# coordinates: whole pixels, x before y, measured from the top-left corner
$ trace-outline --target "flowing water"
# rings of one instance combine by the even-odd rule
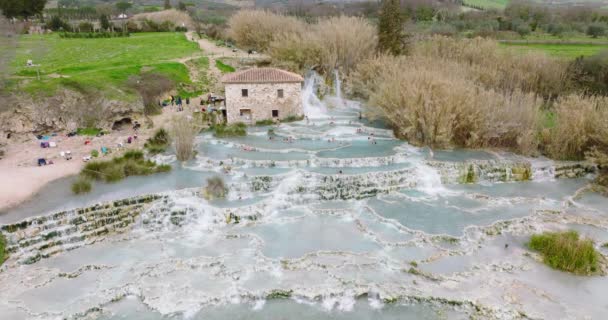
[[[317,98],[315,82],[320,80],[311,75],[305,82],[303,100],[308,120],[276,126],[274,140],[268,139],[267,127],[250,128],[247,138],[218,139],[205,132],[197,138],[197,159],[179,165],[170,153],[154,158],[175,167],[169,174],[130,178],[112,185],[97,184],[90,195],[73,196],[68,189],[73,177],[52,183],[31,201],[0,215],[0,224],[11,224],[26,218],[65,210],[69,213],[50,216],[22,232],[9,235],[9,241],[20,244],[0,271],[0,319],[429,319],[605,319],[608,315],[608,282],[604,276],[579,277],[549,269],[525,248],[529,235],[539,231],[573,229],[601,244],[608,241],[608,199],[590,192],[577,194],[592,178],[555,179],[556,165],[548,160],[529,159],[532,181],[512,181],[509,161],[522,160],[514,155],[468,150],[430,151],[394,139],[390,130],[359,119],[360,104],[337,97]],[[59,222],[82,213],[70,209],[157,192],[162,197],[142,207],[129,226],[107,234],[67,240],[80,231]],[[227,199],[207,201],[198,194],[207,178],[220,174],[230,190]],[[460,169],[475,165],[480,169],[474,183],[462,184]],[[493,177],[491,168],[478,163],[502,167],[505,178]],[[42,257],[27,261],[33,246]],[[41,241],[32,245],[16,237]],[[344,101],[331,108],[326,101]]]

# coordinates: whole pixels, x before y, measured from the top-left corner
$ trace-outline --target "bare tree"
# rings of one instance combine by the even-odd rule
[[[174,84],[172,80],[163,75],[154,73],[145,73],[139,76],[131,76],[128,81],[129,86],[136,90],[142,98],[144,105],[144,113],[147,115],[151,115],[160,113],[160,107],[157,99],[163,94],[173,89],[174,88]]]
[[[191,159],[194,155],[194,142],[196,135],[200,132],[201,128],[191,117],[183,115],[176,115],[172,120],[170,131],[172,140],[175,146],[177,159],[181,161],[186,161]]]

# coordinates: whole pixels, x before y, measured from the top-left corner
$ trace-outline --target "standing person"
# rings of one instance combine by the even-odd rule
[[[170,97],[172,107],[173,106],[175,102],[175,98],[172,94]]]
[[[186,99],[186,105],[189,106],[190,102],[190,100],[188,96]]]

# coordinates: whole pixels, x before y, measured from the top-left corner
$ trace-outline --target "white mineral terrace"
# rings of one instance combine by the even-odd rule
[[[112,185],[96,184],[90,195],[71,196],[69,186],[74,177],[53,183],[29,202],[0,215],[1,230],[8,240],[10,257],[0,270],[0,319],[459,319],[605,319],[608,314],[608,279],[604,276],[579,277],[547,268],[526,246],[530,234],[543,231],[574,229],[593,240],[602,254],[608,254],[602,244],[608,242],[608,199],[585,189],[593,177],[594,167],[584,163],[558,163],[544,159],[529,159],[505,153],[464,150],[430,152],[395,139],[390,130],[358,118],[358,103],[331,96],[321,102],[314,94],[314,78],[308,78],[303,102],[310,119],[274,127],[274,139],[269,140],[268,127],[250,128],[247,138],[219,139],[203,133],[197,141],[198,157],[186,163],[177,163],[171,152],[155,157],[156,161],[171,164],[174,169],[168,174],[130,178]],[[230,189],[226,199],[207,201],[200,194],[207,178],[221,175]]]

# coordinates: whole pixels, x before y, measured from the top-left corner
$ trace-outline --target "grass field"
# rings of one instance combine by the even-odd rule
[[[544,51],[545,52],[552,56],[569,59],[573,59],[580,56],[588,56],[593,55],[603,50],[608,50],[608,45],[584,44],[537,44],[515,43],[502,43],[501,45],[519,50],[523,52],[534,50]]]
[[[481,9],[504,9],[507,5],[509,2],[509,0],[464,0],[462,5],[466,6]]]
[[[125,82],[132,75],[136,75],[143,71],[159,72],[166,75],[178,83],[190,83],[187,69],[182,63],[170,61],[200,52],[196,44],[188,41],[182,33],[138,33],[125,38],[89,39],[61,39],[58,35],[26,36],[21,38],[14,65],[16,78],[20,80],[18,89],[33,94],[53,95],[59,87],[71,87],[75,89],[98,89],[108,96],[114,98],[126,97],[130,94],[123,92]],[[40,65],[41,80],[37,80],[37,67],[26,67],[26,62],[31,59],[35,65]]]

